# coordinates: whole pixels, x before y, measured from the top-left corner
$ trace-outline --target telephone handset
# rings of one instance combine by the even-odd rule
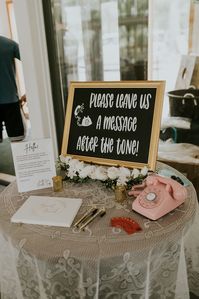
[[[134,196],[137,198],[133,201],[132,208],[133,210],[143,215],[152,220],[156,220],[173,210],[184,202],[187,196],[187,192],[186,188],[176,181],[170,178],[166,178],[158,175],[149,175],[141,185],[137,185],[133,186],[129,194]]]

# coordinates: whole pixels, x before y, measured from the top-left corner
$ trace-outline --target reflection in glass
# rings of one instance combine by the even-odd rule
[[[148,42],[148,1],[144,0],[140,1],[136,0],[110,0],[105,1],[99,0],[86,1],[74,0],[51,0],[51,6],[54,22],[55,37],[57,44],[58,61],[57,62],[59,69],[62,86],[63,97],[66,98],[69,81],[103,81],[107,80],[111,81],[124,80],[142,80],[147,79],[147,64]]]

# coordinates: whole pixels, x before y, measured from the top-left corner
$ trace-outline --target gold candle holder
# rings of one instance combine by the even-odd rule
[[[54,192],[58,192],[63,190],[63,185],[62,176],[54,176],[53,178],[52,176],[53,184],[53,188]]]
[[[125,186],[121,186],[123,185],[119,186],[116,186],[115,189],[115,201],[119,203],[121,203],[125,201],[127,199],[126,194],[126,190]]]

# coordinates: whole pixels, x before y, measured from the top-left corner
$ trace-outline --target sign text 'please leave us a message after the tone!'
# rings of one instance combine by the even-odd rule
[[[83,160],[97,163],[138,167],[146,165],[150,168],[151,153],[154,154],[154,150],[157,150],[157,145],[162,104],[161,96],[163,87],[163,82],[155,82],[135,84],[134,82],[122,84],[121,82],[109,83],[106,87],[106,82],[96,83],[72,83],[70,88],[68,101],[64,134],[63,138],[62,153],[73,156],[77,156]]]

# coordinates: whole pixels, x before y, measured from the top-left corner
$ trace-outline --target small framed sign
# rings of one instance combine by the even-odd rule
[[[165,84],[164,81],[121,81],[119,82],[71,82],[69,92],[62,146],[62,154],[87,162],[106,165],[121,166],[132,168],[141,168],[146,165],[151,171],[155,169],[159,137],[160,125],[163,102],[164,88]]]

